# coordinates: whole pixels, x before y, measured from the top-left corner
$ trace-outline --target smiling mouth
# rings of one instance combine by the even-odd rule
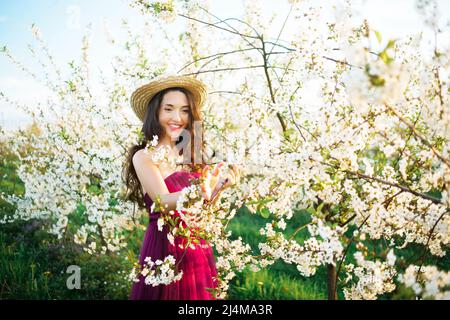
[[[180,125],[169,125],[169,127],[171,131],[175,131],[180,129],[183,127]]]

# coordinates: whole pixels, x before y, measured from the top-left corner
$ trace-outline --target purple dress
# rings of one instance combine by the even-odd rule
[[[145,257],[150,257],[154,262],[157,258],[162,260],[169,254],[173,255],[177,263],[181,260],[179,264],[179,269],[183,271],[183,275],[181,279],[168,285],[162,285],[154,286],[145,284],[143,275],[139,275],[139,281],[133,284],[130,297],[131,300],[203,300],[216,299],[206,288],[217,288],[217,275],[216,264],[212,248],[206,245],[204,240],[200,241],[201,245],[196,245],[195,249],[182,249],[177,245],[183,243],[181,238],[176,237],[173,246],[167,238],[168,227],[164,226],[162,231],[158,230],[157,223],[160,213],[151,212],[151,206],[153,202],[146,192],[144,196],[145,203],[150,215],[150,221],[140,251],[139,262],[142,268]],[[167,187],[170,193],[181,191],[185,187],[189,186],[191,183],[190,179],[199,177],[201,173],[193,173],[185,171],[176,171],[164,179]]]

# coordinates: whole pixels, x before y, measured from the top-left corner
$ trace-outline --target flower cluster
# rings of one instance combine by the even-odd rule
[[[396,270],[393,266],[395,259],[391,257],[387,262],[373,261],[365,260],[363,254],[357,251],[354,255],[357,265],[356,267],[351,264],[346,265],[349,276],[346,280],[347,281],[353,280],[356,276],[357,280],[354,284],[349,287],[344,289],[344,294],[346,299],[356,299],[373,300],[377,298],[377,296],[384,293],[393,291],[395,289],[394,278],[396,274]],[[393,255],[392,251],[389,255]]]
[[[291,238],[287,239],[283,233],[274,231],[272,224],[267,223],[265,228],[260,230],[260,234],[267,236],[267,241],[258,245],[264,259],[261,260],[261,267],[265,267],[268,264],[274,262],[272,260],[280,259],[290,264],[296,264],[299,271],[302,275],[307,276],[314,275],[318,267],[322,265],[330,264],[334,265],[337,258],[342,254],[343,248],[342,244],[339,238],[342,232],[340,228],[333,229],[323,224],[322,220],[316,220],[307,226],[309,232],[311,237],[306,240],[301,244]]]
[[[157,16],[165,21],[165,22],[170,23],[174,21],[176,17],[177,12],[174,6],[174,0],[160,1],[136,0],[131,3],[131,6],[138,7],[143,14],[149,14]]]
[[[421,267],[414,265],[410,265],[405,271],[404,273],[398,276],[399,281],[407,287],[412,289],[417,297],[424,299],[446,300],[450,300],[450,272],[442,271],[438,270],[436,266],[425,266]]]
[[[259,262],[256,257],[252,256],[251,246],[243,242],[241,236],[234,240],[226,239],[223,238],[215,240],[215,247],[219,255],[217,259],[217,269],[220,276],[218,280],[218,285],[216,291],[216,296],[221,299],[225,298],[229,287],[229,282],[236,276],[236,272],[242,271],[246,266],[250,266],[254,272],[255,271],[259,270]],[[232,235],[229,232],[227,236]]]
[[[142,268],[134,267],[128,277],[129,281],[138,282],[140,281],[139,277],[142,275],[146,285],[156,286],[161,285],[168,285],[181,279],[183,275],[183,271],[175,272],[176,265],[175,264],[175,260],[173,256],[169,255],[162,260],[158,259],[154,261],[149,257],[145,257]]]

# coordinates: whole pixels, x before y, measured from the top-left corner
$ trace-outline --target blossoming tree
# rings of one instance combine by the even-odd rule
[[[128,98],[134,88],[163,73],[175,73],[196,76],[209,85],[209,101],[204,111],[205,139],[217,158],[240,165],[243,177],[239,184],[223,192],[221,201],[205,206],[200,198],[198,184],[186,189],[177,206],[186,227],[173,227],[169,235],[189,238],[199,229],[218,251],[217,263],[221,280],[217,294],[225,298],[229,281],[247,266],[255,272],[279,260],[296,265],[301,276],[314,276],[319,266],[328,266],[328,297],[335,300],[339,289],[349,299],[372,299],[393,291],[400,282],[423,298],[448,298],[449,271],[423,265],[427,254],[443,258],[448,251],[450,218],[449,99],[448,93],[449,47],[438,41],[440,34],[448,32],[432,14],[426,21],[437,36],[431,54],[420,49],[421,36],[393,40],[385,39],[365,21],[354,24],[350,4],[338,2],[330,9],[308,1],[290,1],[290,10],[276,39],[269,38],[274,22],[261,16],[261,8],[248,1],[243,19],[218,17],[208,10],[208,3],[175,1],[155,2],[140,0],[131,3],[146,16],[144,32],[139,34],[124,25],[129,35],[124,51],[114,59],[114,76],[102,81],[107,100],[94,94],[89,76],[88,45],[86,37],[80,64],[71,63],[73,74],[65,80],[54,65],[54,79],[47,73],[42,81],[55,94],[33,115],[41,125],[42,134],[32,138],[33,152],[22,158],[19,173],[27,189],[24,197],[4,195],[7,200],[17,204],[17,211],[2,222],[34,218],[49,220],[49,231],[61,238],[72,229],[75,241],[91,252],[115,252],[126,247],[128,234],[139,225],[132,205],[123,199],[123,190],[119,173],[125,149],[139,138],[139,128],[129,111]],[[244,205],[251,212],[267,218],[267,225],[259,231],[264,238],[256,253],[241,238],[235,239],[226,227]],[[174,282],[182,276],[173,272],[174,261],[169,256],[164,263],[148,261],[151,266],[159,265],[158,272],[143,270],[150,284],[167,283],[170,277]],[[46,68],[55,64],[38,30],[34,28],[37,43],[45,54],[41,64]],[[292,225],[292,217],[307,212],[311,221],[303,225]],[[39,80],[37,76],[17,61],[5,46],[3,52],[24,71]],[[310,83],[316,83],[319,93],[313,107],[309,98],[312,93]],[[414,258],[403,254],[410,246],[418,246],[421,250]],[[169,27],[176,21],[182,21],[186,28],[179,34]],[[24,141],[13,139],[10,146],[19,154]],[[158,223],[176,226],[169,213]],[[288,42],[280,40],[287,28],[294,31]],[[2,97],[29,113],[29,108],[14,102],[2,93]],[[418,7],[428,15],[429,4],[418,2]],[[164,45],[153,45],[151,40],[162,36]],[[301,232],[307,232],[306,241],[296,236]],[[291,225],[295,231],[287,235],[286,226]],[[348,254],[351,248],[357,249],[353,257]],[[111,37],[111,45],[118,42]],[[163,276],[161,270],[172,276]]]

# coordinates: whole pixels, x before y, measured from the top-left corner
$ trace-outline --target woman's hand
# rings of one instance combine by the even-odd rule
[[[236,165],[228,165],[228,172],[224,172],[223,167],[226,164],[222,162],[212,167],[208,165],[204,167],[202,171],[201,196],[207,201],[212,201],[217,198],[218,194],[226,188],[238,183],[240,179],[240,171]]]
[[[219,182],[221,171],[223,169],[221,169],[224,164],[225,163],[220,163],[218,164],[212,168],[208,165],[203,168],[202,173],[201,179],[202,181],[200,187],[201,185],[201,195],[206,201],[210,201],[213,193],[213,190],[216,190],[217,185]]]
[[[230,187],[235,184],[239,183],[240,177],[241,177],[239,168],[235,165],[229,165],[228,167],[229,169],[227,174],[224,178],[223,181],[225,181],[223,187],[223,188],[227,188]]]
[[[228,167],[230,172],[226,173],[223,177],[220,177],[215,189],[212,193],[211,200],[213,204],[217,201],[218,198],[220,193],[225,189],[232,186],[233,185],[238,183],[240,179],[240,172],[237,166],[235,165],[229,165]]]

